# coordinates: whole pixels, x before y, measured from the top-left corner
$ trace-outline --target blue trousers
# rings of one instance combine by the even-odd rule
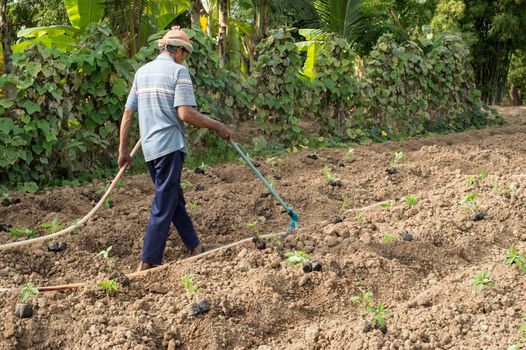
[[[182,151],[177,151],[148,162],[146,163],[151,177],[155,186],[155,195],[152,203],[150,217],[145,236],[141,261],[147,263],[159,266],[162,262],[165,248],[171,222],[174,224],[186,248],[190,251],[197,247],[199,241],[192,223],[191,219],[186,210],[184,198],[180,183],[184,160],[184,155]]]

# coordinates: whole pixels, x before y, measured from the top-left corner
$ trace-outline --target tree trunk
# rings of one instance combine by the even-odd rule
[[[7,18],[7,0],[0,0],[0,29],[2,50],[3,60],[4,72],[8,74],[12,72],[13,68],[11,59],[12,53],[10,38],[10,33]]]
[[[226,65],[227,42],[228,34],[228,27],[230,7],[230,0],[218,0],[218,26],[217,47],[219,55],[221,59],[223,66]]]
[[[266,34],[267,24],[267,18],[269,3],[270,0],[253,0],[254,10],[255,10],[254,17],[254,25],[252,37],[252,45],[254,49],[257,45]]]

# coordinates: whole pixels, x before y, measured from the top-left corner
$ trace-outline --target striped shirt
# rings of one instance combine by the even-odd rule
[[[126,103],[126,108],[138,111],[141,142],[144,157],[147,162],[179,150],[187,152],[184,123],[180,120],[177,110],[178,106],[196,106],[195,98],[191,79],[188,70],[182,65],[178,64],[169,56],[161,53],[156,59],[139,68],[135,75],[134,81]]]

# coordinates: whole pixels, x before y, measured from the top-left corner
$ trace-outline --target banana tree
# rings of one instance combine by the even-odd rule
[[[299,33],[306,38],[306,41],[295,43],[299,50],[307,52],[307,56],[303,69],[303,74],[312,79],[314,79],[316,75],[315,69],[318,52],[323,46],[328,33],[335,33],[351,42],[356,42],[363,31],[365,26],[365,22],[362,10],[363,0],[315,0],[313,4],[320,18],[318,29],[300,29]]]
[[[0,55],[2,55],[2,60],[3,66],[0,70],[0,75],[4,69],[6,73],[10,73],[12,69],[11,56],[11,50],[10,35],[9,28],[7,20],[7,0],[0,0],[0,33],[2,38],[0,48]]]
[[[179,15],[190,7],[190,0],[63,0],[72,26],[55,26],[28,28],[19,32],[17,36],[23,40],[13,46],[13,52],[19,52],[36,43],[40,43],[48,47],[55,47],[61,49],[69,49],[78,47],[80,35],[85,32],[87,27],[92,24],[101,23],[109,24],[113,31],[118,34],[129,47],[130,55],[134,54],[146,41],[151,34],[163,29]]]

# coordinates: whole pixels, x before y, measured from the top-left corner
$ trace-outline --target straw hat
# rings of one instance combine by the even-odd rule
[[[169,46],[182,47],[187,50],[189,54],[193,52],[193,47],[187,35],[182,31],[181,31],[179,26],[173,26],[163,37],[163,38],[158,40],[158,46],[161,47]]]

